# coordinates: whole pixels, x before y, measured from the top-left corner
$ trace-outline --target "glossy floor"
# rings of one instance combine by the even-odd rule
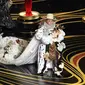
[[[77,0],[75,0],[76,5],[72,7],[71,7],[73,3],[73,0],[71,1],[68,3],[68,0],[63,1],[59,2],[59,0],[58,1],[56,4],[60,3],[58,4],[60,5],[55,6],[54,2],[57,2],[54,0],[50,0],[44,1],[40,0],[33,0],[33,9],[34,9],[40,12],[40,15],[41,17],[46,16],[47,13],[49,12],[53,12],[54,14],[58,19],[56,22],[56,23],[63,24],[65,27],[64,31],[66,32],[65,40],[64,41],[66,44],[66,49],[62,52],[63,60],[64,64],[65,64],[63,73],[62,74],[63,77],[59,78],[60,77],[53,77],[51,78],[44,76],[35,75],[36,71],[36,65],[27,65],[19,67],[17,67],[13,65],[0,65],[0,84],[3,85],[85,85],[85,70],[84,66],[85,58],[85,24],[82,19],[83,15],[84,17],[85,12],[84,12],[85,10],[83,2],[83,0],[78,0],[78,2],[77,4]],[[29,31],[27,29],[21,28],[19,25],[13,32],[13,29],[8,29],[4,28],[3,33],[4,31],[5,35],[9,35],[13,36],[22,37],[27,39],[28,37],[30,38],[29,35]],[[17,1],[19,0],[13,0],[13,5],[11,9],[11,14],[13,20],[17,23],[16,21],[17,21],[18,14],[23,8],[23,0]],[[44,2],[45,6],[46,9],[44,10],[45,9],[41,7],[41,3],[42,5]],[[46,8],[47,5],[49,7],[47,8]],[[71,6],[69,3],[71,2]],[[13,12],[12,10],[13,8],[14,10]],[[34,30],[31,31],[35,32]],[[50,7],[50,10],[47,10],[49,9]],[[24,69],[24,70],[22,69],[23,67]],[[67,4],[69,5],[66,5]],[[37,5],[39,6],[36,6]],[[69,8],[66,8],[67,7]],[[15,10],[16,9],[18,10]]]

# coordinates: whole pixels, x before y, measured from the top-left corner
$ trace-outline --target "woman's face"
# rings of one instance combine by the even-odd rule
[[[49,25],[50,25],[54,23],[54,21],[50,19],[49,19],[45,22]]]

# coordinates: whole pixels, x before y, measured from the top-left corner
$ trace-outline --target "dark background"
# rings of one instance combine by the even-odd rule
[[[85,0],[47,0],[43,1],[41,0],[38,2],[33,2],[32,6],[32,10],[34,10],[40,12],[41,14],[44,13],[53,13],[68,12],[73,11],[85,8]],[[67,35],[76,35],[85,34],[85,23],[81,22],[76,22],[78,23],[72,23],[63,25],[65,26],[65,30],[63,31],[65,31]],[[15,13],[13,12],[19,13],[21,11],[25,10],[24,5],[25,4],[21,5],[14,5],[12,6],[10,11],[12,12],[10,13]],[[77,18],[76,20],[76,18],[72,20],[67,20],[64,22],[68,21],[66,22],[73,21],[82,20],[82,16],[81,18]],[[85,10],[84,10],[80,12],[84,12],[82,13],[85,14]],[[35,1],[37,0],[32,0]],[[15,8],[15,12],[14,10]]]
[[[46,13],[53,13],[68,12],[73,11],[85,8],[85,0],[47,0],[43,1],[41,0],[37,2],[33,2],[32,6],[32,10],[37,11],[41,14]],[[81,35],[83,34],[84,36],[85,32],[85,23],[83,22],[76,22],[78,23],[74,23],[64,24],[65,28],[64,30],[66,33],[66,35]],[[29,30],[29,29],[25,29],[24,26],[18,24],[17,21],[13,21],[16,23],[16,28],[10,28],[12,29],[6,28],[4,26],[3,31],[5,34],[6,35],[11,35],[20,37],[21,36],[30,37],[30,35],[28,34],[23,34],[20,32],[29,32]],[[13,4],[10,9],[10,14],[18,14],[20,12],[25,10],[24,5],[25,4]],[[82,20],[82,16],[81,18],[76,18],[68,20],[60,21],[62,22],[66,22],[73,21]],[[83,15],[85,14],[85,10],[84,10],[79,13],[83,13]],[[30,29],[32,31],[36,30],[34,29]],[[32,0],[35,1],[37,0]]]
[[[35,9],[40,12],[47,12],[45,13],[50,12],[60,12],[71,11],[80,9],[85,7],[85,0],[46,0],[46,1],[35,3],[33,3],[33,7],[34,11]]]
[[[35,10],[41,12],[39,13],[43,13],[54,12],[52,13],[63,12],[72,11],[80,9],[85,8],[85,0],[33,0],[32,6],[32,10]],[[14,4],[11,8],[12,9],[10,9],[12,13],[19,12],[23,10],[24,10],[24,4],[16,4],[18,5]],[[36,1],[38,2],[35,2]]]

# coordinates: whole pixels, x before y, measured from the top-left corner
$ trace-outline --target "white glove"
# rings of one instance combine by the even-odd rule
[[[58,67],[63,69],[64,67],[64,63],[62,63],[59,65],[60,66]]]
[[[57,48],[61,53],[62,51],[62,50],[66,48],[66,47],[65,43],[62,42],[56,45],[59,46]]]

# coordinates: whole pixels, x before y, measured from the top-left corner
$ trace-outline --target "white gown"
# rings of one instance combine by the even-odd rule
[[[21,40],[21,39],[14,37],[6,37],[2,38],[2,35],[1,37],[2,39],[0,39],[1,40],[3,41],[0,41],[1,45],[0,46],[3,46],[3,50],[1,48],[0,51],[0,62],[4,64],[13,64],[18,66],[26,64],[30,64],[35,63],[36,59],[37,61],[38,48],[42,41],[42,43],[43,43],[47,42],[47,44],[50,40],[50,39],[49,37],[49,41],[48,41],[46,37],[44,37],[44,32],[46,35],[45,31],[46,32],[48,31],[44,30],[45,28],[44,24],[42,27],[38,29],[38,30],[34,36],[29,43],[26,43],[26,47],[23,52],[17,48],[21,48],[19,47],[21,46],[16,43],[17,44],[13,44],[16,40],[17,39]],[[4,45],[9,41],[11,41],[12,39],[12,43],[13,42],[11,46],[9,46],[12,50],[13,48],[13,53],[11,53],[11,49],[9,53],[10,54],[6,54],[5,52],[5,57],[3,57],[4,55],[4,47],[7,47],[5,46]],[[16,57],[15,59],[15,55],[16,53]],[[9,51],[8,49],[7,51]],[[3,43],[4,41],[4,44]]]
[[[12,45],[13,51],[12,55],[11,53],[10,55],[11,51],[9,51],[9,58],[8,56],[4,58],[3,57],[2,51],[4,50],[1,50],[1,54],[0,55],[2,55],[2,57],[0,57],[0,62],[4,64],[13,64],[19,66],[19,65],[30,64],[35,63],[35,62],[37,59],[38,53],[38,49],[40,44],[45,44],[43,45],[50,44],[48,43],[52,41],[52,36],[49,35],[48,37],[48,35],[50,31],[47,29],[50,29],[45,26],[47,25],[43,25],[42,27],[38,29],[38,30],[32,39],[28,44],[27,42],[25,46],[27,47],[25,49],[22,53],[18,52],[22,50],[18,50],[16,49],[19,49],[17,48],[21,46],[16,44],[18,43]],[[14,40],[15,38],[15,40],[19,38],[14,37],[10,37],[12,38],[8,37],[8,41],[12,40],[10,39]],[[18,51],[16,52],[17,58],[14,58],[15,52],[16,50]],[[18,56],[19,53],[21,55]],[[2,61],[3,59],[3,63]],[[54,29],[54,26],[53,27]],[[2,40],[3,42],[3,39]]]
[[[14,64],[18,66],[19,65],[30,64],[35,63],[36,59],[37,61],[38,51],[39,46],[41,43],[45,44],[49,44],[50,40],[51,42],[52,36],[45,36],[48,35],[49,32],[48,31],[49,27],[48,29],[47,26],[50,26],[45,23],[44,24],[41,28],[40,28],[39,28],[34,36],[31,41],[30,41],[28,45],[22,54],[15,60]],[[53,23],[53,26],[51,28],[53,27],[53,29],[55,25]]]

